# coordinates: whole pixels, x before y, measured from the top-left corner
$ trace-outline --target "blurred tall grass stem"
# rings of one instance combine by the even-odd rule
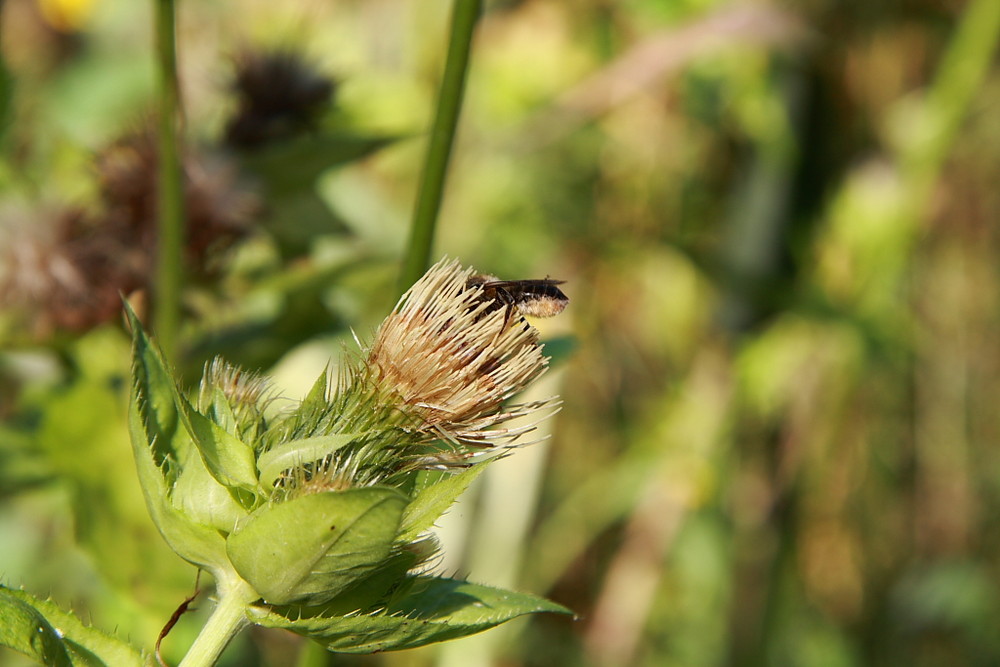
[[[178,144],[179,94],[176,51],[176,9],[174,0],[157,0],[155,19],[157,64],[159,83],[158,119],[159,129],[158,195],[157,199],[158,227],[157,260],[154,302],[154,319],[158,340],[168,358],[174,359],[180,315],[180,296],[182,284],[182,253],[184,212],[181,169]]]
[[[431,135],[417,196],[410,234],[398,287],[400,294],[421,277],[429,265],[437,217],[440,209],[447,170],[463,99],[473,33],[482,9],[482,0],[456,0],[453,9],[447,58]]]

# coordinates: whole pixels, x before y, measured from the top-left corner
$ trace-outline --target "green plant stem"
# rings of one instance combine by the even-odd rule
[[[178,146],[179,91],[176,61],[175,0],[156,0],[155,24],[158,75],[159,80],[158,145],[158,233],[154,303],[154,324],[159,343],[168,359],[174,359],[180,315],[180,297],[182,277],[183,207],[182,177]]]
[[[440,209],[446,175],[463,98],[473,32],[482,8],[482,0],[454,0],[447,58],[439,95],[437,108],[414,211],[413,219],[399,284],[400,294],[426,272],[429,265],[437,217]]]
[[[975,96],[987,75],[1000,39],[1000,4],[994,0],[973,0],[966,7],[945,52],[927,96],[924,108],[924,126],[921,141],[912,141],[901,147],[901,160],[908,187],[919,195],[911,199],[911,210],[917,212],[926,210],[925,205],[932,195],[932,186],[953,145],[962,122],[967,116]]]
[[[231,581],[219,580],[219,599],[212,614],[186,655],[180,663],[179,667],[208,667],[215,664],[222,652],[235,635],[249,624],[246,614],[249,605],[260,597],[250,585],[237,577],[233,576]]]
[[[935,153],[945,152],[963,120],[974,97],[981,89],[983,80],[988,74],[990,64],[996,54],[1000,33],[1000,4],[986,0],[976,0],[968,5],[957,28],[956,34],[942,60],[940,69],[928,96],[928,104],[936,115],[938,129],[936,140],[940,143]]]
[[[302,642],[294,667],[324,667],[335,664],[332,660],[333,654],[320,644],[312,641]]]

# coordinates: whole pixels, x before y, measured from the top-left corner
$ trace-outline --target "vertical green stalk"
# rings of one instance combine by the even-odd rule
[[[230,579],[219,575],[216,584],[219,599],[210,617],[187,653],[180,663],[179,667],[210,667],[216,663],[223,650],[240,631],[249,624],[246,614],[250,604],[260,596],[249,584],[233,575]]]
[[[901,147],[900,158],[908,184],[917,194],[910,209],[916,212],[922,211],[932,192],[932,185],[949,153],[962,122],[968,114],[975,95],[987,75],[1000,39],[1000,4],[994,0],[975,0],[967,4],[941,62],[927,96],[924,108],[924,124],[922,140],[911,142]]]
[[[179,94],[176,59],[175,0],[156,0],[155,20],[157,64],[159,82],[158,141],[158,235],[154,297],[154,322],[158,340],[167,358],[174,359],[179,322],[182,273],[183,209],[182,178],[178,144]]]
[[[452,14],[449,44],[445,70],[440,90],[437,108],[414,211],[411,230],[399,284],[400,294],[423,275],[429,265],[436,222],[440,207],[447,170],[463,98],[473,32],[482,8],[482,0],[455,0]]]

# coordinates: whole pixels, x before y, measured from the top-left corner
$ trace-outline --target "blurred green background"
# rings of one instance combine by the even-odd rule
[[[562,395],[564,409],[539,434],[552,436],[499,463],[442,522],[442,571],[546,596],[575,610],[579,618],[534,617],[455,643],[370,658],[328,657],[281,633],[250,631],[228,650],[228,665],[996,665],[1000,658],[1000,461],[1000,327],[1000,4],[993,0],[810,0],[758,3],[699,0],[490,1],[476,31],[467,94],[434,251],[504,278],[563,278],[570,305],[560,317],[538,322],[555,361],[535,392]],[[142,138],[156,107],[151,3],[132,0],[5,0],[0,15],[0,499],[0,573],[3,583],[48,596],[148,650],[171,613],[194,588],[194,572],[161,543],[142,506],[124,426],[129,351],[118,310],[118,292],[148,299],[150,157]],[[180,1],[178,48],[188,154],[189,272],[177,365],[192,381],[213,354],[272,373],[288,396],[301,395],[328,361],[364,342],[391,306],[445,54],[450,3],[421,0]],[[233,79],[269,53],[296,54],[281,94],[300,97],[306,111],[242,121]],[[204,619],[205,602],[166,639],[165,656],[176,663]],[[0,651],[0,665],[21,665],[16,654]]]

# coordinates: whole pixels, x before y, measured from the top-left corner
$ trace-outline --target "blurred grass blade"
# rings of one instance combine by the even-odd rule
[[[168,358],[175,358],[177,333],[180,325],[180,306],[183,272],[184,212],[182,167],[180,161],[178,126],[181,110],[176,58],[176,24],[174,0],[156,0],[155,20],[157,63],[159,78],[158,190],[157,197],[158,230],[155,298],[155,327],[159,341]]]
[[[254,491],[258,488],[256,466],[253,453],[249,446],[197,411],[180,392],[166,365],[164,357],[151,342],[131,307],[126,303],[126,314],[133,331],[134,401],[141,402],[141,415],[147,442],[156,448],[158,464],[170,456],[176,461],[184,461],[188,434],[198,448],[209,471],[220,483],[229,487]],[[186,429],[187,434],[179,434],[177,426],[178,416]]]
[[[8,129],[10,127],[14,112],[13,100],[14,92],[14,80],[6,64],[6,60],[0,53],[0,146],[2,146]]]

